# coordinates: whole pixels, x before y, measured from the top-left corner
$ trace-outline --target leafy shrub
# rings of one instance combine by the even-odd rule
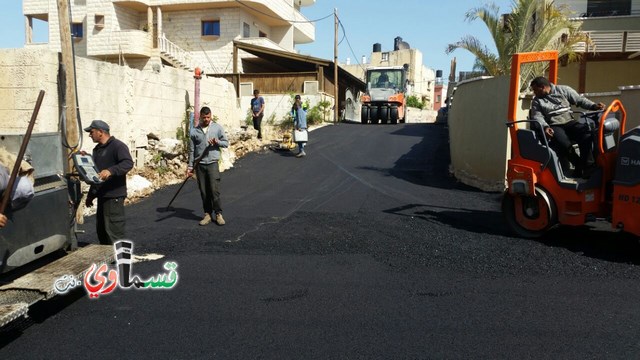
[[[407,106],[416,108],[423,109],[425,105],[417,96],[413,95],[412,95],[407,98],[406,103]]]
[[[323,114],[319,107],[315,106],[308,110],[306,120],[307,118],[307,124],[310,125],[315,125],[323,122]]]

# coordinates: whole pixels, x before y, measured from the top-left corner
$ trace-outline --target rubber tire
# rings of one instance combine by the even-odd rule
[[[379,110],[379,115],[382,124],[387,124],[389,120],[389,107],[386,105],[382,105]]]
[[[363,124],[367,124],[369,120],[369,112],[370,110],[368,106],[362,106],[361,109],[361,123]]]
[[[370,120],[371,124],[377,124],[379,121],[378,111],[378,107],[376,106],[370,106]]]
[[[504,193],[501,206],[503,214],[509,228],[513,234],[519,237],[530,239],[534,239],[539,238],[545,234],[549,229],[557,223],[557,211],[553,199],[542,189],[536,186],[536,198],[539,202],[542,201],[547,207],[547,225],[541,229],[530,229],[526,228],[519,223],[516,216],[515,196],[510,194],[507,189]]]
[[[399,115],[397,106],[392,106],[390,109],[390,120],[392,124],[397,124],[398,122],[398,117]]]

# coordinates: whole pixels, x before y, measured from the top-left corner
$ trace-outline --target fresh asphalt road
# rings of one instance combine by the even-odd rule
[[[127,209],[128,232],[136,254],[155,253],[166,255],[162,260],[134,264],[133,272],[145,278],[163,272],[163,261],[176,261],[179,280],[174,289],[119,289],[97,299],[89,299],[82,289],[33,308],[29,324],[0,332],[0,359],[48,358],[108,358],[219,359],[235,358],[308,359],[485,358],[638,358],[640,353],[640,268],[640,248],[635,240],[607,230],[606,226],[555,229],[537,242],[509,236],[499,209],[500,194],[481,192],[457,183],[448,174],[449,157],[447,128],[439,124],[379,125],[341,124],[311,131],[307,158],[298,159],[285,152],[254,153],[237,161],[234,168],[223,173],[222,194],[226,226],[197,226],[202,213],[195,181],[188,182],[170,211],[162,211],[179,186],[168,187]],[[93,219],[89,217],[81,241],[96,242]]]

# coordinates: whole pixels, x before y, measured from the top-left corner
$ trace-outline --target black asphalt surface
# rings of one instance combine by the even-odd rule
[[[482,192],[458,183],[449,174],[448,130],[442,124],[366,125],[344,123],[311,131],[306,158],[298,159],[290,153],[270,151],[248,155],[223,174],[223,207],[227,225],[199,227],[201,204],[194,180],[187,184],[169,212],[163,210],[179,186],[170,186],[127,208],[129,237],[135,242],[135,254],[160,253],[165,259],[134,264],[134,273],[149,277],[162,272],[163,261],[176,261],[179,280],[174,289],[120,289],[97,299],[89,299],[83,289],[32,308],[28,322],[0,331],[0,359],[52,358],[267,359],[388,359],[441,358],[486,359],[500,358],[525,359],[640,358],[640,331],[640,248],[636,239],[610,231],[607,224],[577,228],[557,228],[538,241],[510,237],[499,208],[501,194]],[[89,218],[81,242],[96,242],[93,219]]]

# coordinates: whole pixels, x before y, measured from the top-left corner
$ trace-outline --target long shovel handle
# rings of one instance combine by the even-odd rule
[[[183,182],[182,184],[169,203],[166,208],[165,211],[168,211],[171,205],[178,195],[187,182],[190,178],[191,177],[187,177]]]
[[[191,177],[187,177],[183,182],[182,184],[169,203],[164,211],[168,211],[171,205],[187,182]],[[203,152],[194,162],[193,166],[195,170],[195,168],[206,154],[208,149],[208,147]]]
[[[30,120],[27,130],[25,134],[18,154],[6,188],[3,194],[0,206],[0,213],[4,214],[8,204],[13,188],[15,182],[31,136],[36,120],[40,108],[45,94],[45,90],[40,90],[35,107],[34,111]]]

